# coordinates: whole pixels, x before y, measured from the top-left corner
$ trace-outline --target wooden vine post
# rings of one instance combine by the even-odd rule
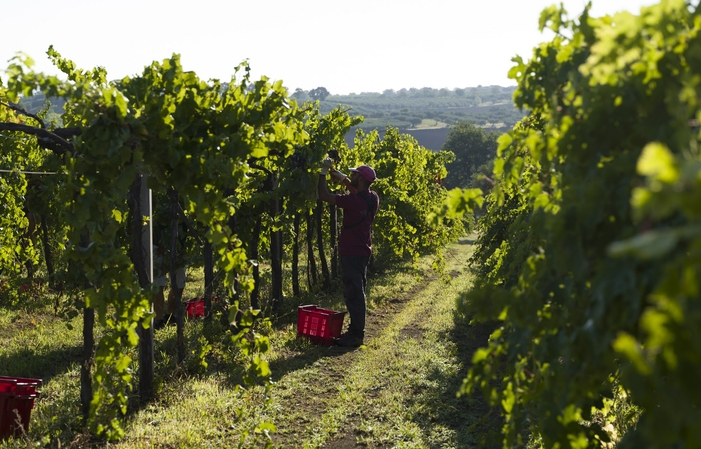
[[[313,211],[310,207],[307,212],[306,221],[307,225],[306,240],[308,262],[307,265],[307,274],[308,288],[310,292],[317,283],[317,275],[316,262],[314,254],[313,239],[314,226]]]
[[[334,279],[338,278],[338,263],[339,265],[338,246],[337,232],[338,226],[337,222],[338,220],[338,210],[337,206],[333,204],[329,204],[330,218],[330,233],[331,255],[331,277]]]
[[[330,286],[330,280],[329,269],[325,254],[323,242],[323,224],[322,217],[324,208],[321,200],[317,200],[317,205],[314,212],[316,224],[317,238],[317,242],[319,257],[321,264],[323,279],[323,287],[327,290]]]
[[[301,225],[301,212],[296,212],[294,216],[293,228],[292,267],[292,282],[293,294],[296,298],[300,296],[299,269],[299,236]]]
[[[141,249],[138,253],[144,262],[145,275],[146,279],[142,279],[142,275],[139,275],[139,282],[142,289],[150,288],[153,281],[153,237],[152,214],[152,194],[147,185],[148,175],[141,175],[139,183],[139,199],[140,237]],[[154,365],[154,339],[153,318],[147,330],[139,323],[140,338],[139,343],[139,392],[142,399],[153,397]],[[142,217],[149,217],[144,226]],[[151,300],[151,313],[153,313],[153,304]],[[135,243],[139,240],[135,233]]]
[[[83,351],[81,363],[81,379],[80,386],[81,410],[84,425],[89,422],[90,414],[90,407],[93,395],[92,382],[92,369],[94,362],[94,353],[95,343],[94,334],[95,312],[94,308],[84,307],[83,316]],[[80,244],[82,248],[87,248],[89,244],[89,235],[86,228],[81,236]],[[83,274],[83,287],[87,290],[90,286],[87,277]]]
[[[270,202],[270,212],[272,223],[270,237],[270,241],[272,280],[272,301],[273,309],[279,309],[282,305],[283,300],[282,277],[282,253],[283,249],[282,234],[282,230],[277,227],[277,221],[281,212],[281,200],[278,196],[278,188],[279,178],[275,173],[270,173],[270,184],[272,196]]]
[[[168,189],[168,195],[170,203],[170,232],[171,236],[170,247],[170,288],[174,296],[174,300],[177,305],[176,318],[176,323],[177,327],[176,334],[177,350],[179,363],[184,360],[186,355],[184,333],[184,307],[182,301],[182,295],[183,291],[177,284],[177,270],[180,268],[178,262],[178,234],[179,228],[178,224],[179,218],[179,193],[172,187]]]

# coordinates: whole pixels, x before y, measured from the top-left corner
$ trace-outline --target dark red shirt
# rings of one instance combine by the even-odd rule
[[[344,256],[372,256],[371,225],[379,207],[379,197],[375,192],[369,191],[364,191],[359,193],[341,194],[336,196],[336,205],[343,209],[343,227],[340,234],[339,241],[339,255]],[[362,197],[366,197],[374,208],[371,213],[367,200]]]

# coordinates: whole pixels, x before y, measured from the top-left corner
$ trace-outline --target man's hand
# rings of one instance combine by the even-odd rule
[[[331,163],[331,159],[327,158],[322,162],[321,167],[320,175],[318,178],[318,198],[323,201],[327,202],[331,204],[335,204],[336,195],[329,192],[328,189],[326,175],[330,169]]]
[[[320,174],[323,175],[327,175],[332,165],[332,159],[327,157],[322,161],[321,166]]]
[[[348,177],[339,171],[332,168],[329,172],[332,178],[333,178],[341,182],[344,182],[342,181]]]

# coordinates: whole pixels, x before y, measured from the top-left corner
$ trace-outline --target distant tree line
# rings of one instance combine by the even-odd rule
[[[437,89],[425,87],[395,90],[387,89],[380,93],[364,92],[359,94],[335,95],[322,86],[308,91],[299,88],[290,96],[299,102],[319,100],[322,111],[329,111],[341,104],[351,108],[350,114],[363,116],[365,120],[359,127],[367,130],[374,129],[383,129],[388,125],[404,130],[416,127],[425,122],[439,126],[447,126],[462,122],[469,122],[481,127],[503,131],[512,127],[526,115],[513,106],[512,98],[515,87],[487,86],[449,89],[445,88]]]

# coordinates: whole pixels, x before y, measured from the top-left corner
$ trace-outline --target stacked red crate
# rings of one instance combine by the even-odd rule
[[[35,379],[18,377],[0,376],[0,440],[4,440],[12,436],[17,437],[28,431],[31,412],[34,405],[34,401],[40,394],[37,390],[42,384],[42,379]]]

